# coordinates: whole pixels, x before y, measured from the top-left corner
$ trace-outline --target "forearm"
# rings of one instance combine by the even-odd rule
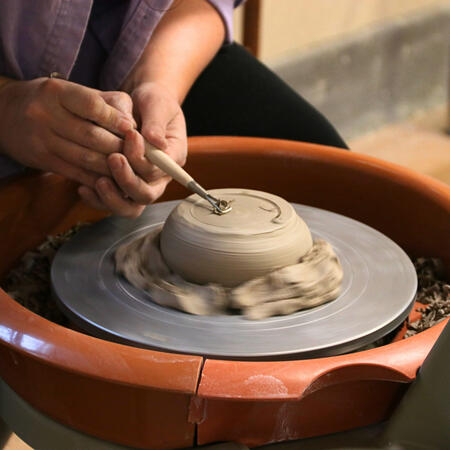
[[[225,36],[225,27],[219,14],[213,6],[205,0],[179,0],[174,3],[170,10],[166,12],[151,38],[143,54],[123,85],[123,89],[129,92],[145,82],[155,82],[165,87],[181,104],[190,88],[198,76],[215,55],[222,44]]]

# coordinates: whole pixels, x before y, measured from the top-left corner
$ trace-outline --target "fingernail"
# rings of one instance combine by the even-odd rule
[[[130,130],[134,129],[133,123],[128,119],[124,118],[121,118],[119,122],[119,130],[123,132],[124,133]]]
[[[129,140],[131,140],[135,138],[135,134],[137,133],[136,130],[132,129],[126,132],[125,138]]]
[[[130,124],[132,128],[136,129],[137,128],[137,124],[133,116],[131,115],[126,114],[122,114],[122,119]]]
[[[110,161],[111,168],[114,170],[119,170],[124,167],[124,163],[121,157],[113,157],[115,158],[110,158],[109,163]]]

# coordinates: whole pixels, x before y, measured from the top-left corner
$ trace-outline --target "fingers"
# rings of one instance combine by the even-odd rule
[[[142,122],[141,133],[148,142],[158,148],[165,151],[172,159],[180,165],[184,164],[187,151],[186,126],[183,113],[179,105],[162,87],[148,84],[137,89],[133,94],[133,100]]]
[[[122,112],[126,116],[131,120],[135,128],[138,128],[135,120],[133,117],[133,103],[131,97],[127,93],[119,91],[108,91],[104,92],[100,91],[99,93],[106,102],[106,103]]]
[[[55,173],[59,174],[78,183],[94,188],[98,177],[98,175],[73,165],[56,156],[53,156],[50,163],[48,165],[48,170]]]
[[[114,181],[107,177],[102,177],[97,180],[95,184],[95,191],[86,187],[80,187],[79,194],[87,203],[96,208],[102,209],[106,208],[114,214],[126,217],[134,218],[139,216],[146,205],[153,202],[162,195],[167,185],[170,181],[170,177],[165,176],[152,183],[147,183],[138,176],[134,172],[125,156],[119,153],[115,153],[108,156],[107,161]]]
[[[108,157],[108,163],[115,182],[116,182],[118,186],[130,199],[138,204],[145,205],[153,202],[162,194],[170,179],[167,175],[150,184],[146,183],[143,179],[135,174],[129,164],[126,157],[120,154],[113,154]]]
[[[141,133],[149,142],[158,148],[163,150],[167,147],[166,134],[167,125],[173,118],[177,111],[175,110],[177,105],[170,102],[162,96],[154,95],[143,95],[137,98],[137,106],[139,110],[142,122]]]
[[[134,127],[133,121],[122,112],[107,103],[98,91],[78,85],[74,83],[67,82],[63,89],[59,89],[58,93],[61,105],[74,114],[82,118],[89,120],[110,131],[115,134],[122,135]]]
[[[113,214],[131,218],[136,218],[141,214],[145,206],[124,197],[112,180],[108,178],[102,178],[98,180],[94,189],[87,186],[79,186],[78,192],[83,201],[92,207],[98,209],[111,211]],[[167,184],[171,180],[160,180],[152,187],[155,197],[162,195]]]
[[[79,117],[62,108],[57,115],[51,117],[51,122],[50,127],[54,133],[60,137],[98,153],[108,154],[122,151],[123,140],[109,131],[91,122]]]
[[[113,214],[125,217],[136,218],[141,214],[144,208],[144,205],[139,205],[131,200],[124,198],[122,194],[111,179],[102,176],[96,183],[96,191],[100,200],[106,208],[112,212]]]
[[[143,136],[134,130],[130,130],[125,136],[123,148],[123,152],[130,164],[133,170],[144,180],[148,182],[154,181],[167,175],[163,171],[148,161],[145,156],[144,140]]]
[[[90,172],[94,172],[103,175],[110,175],[110,171],[105,154],[96,152],[72,142],[62,138],[57,135],[53,135],[49,144],[50,149],[52,153],[73,166]]]
[[[81,186],[78,188],[78,192],[81,198],[90,206],[96,209],[102,210],[106,210],[107,208],[106,207],[101,201],[95,190],[87,186]]]
[[[178,164],[183,167],[186,162],[187,156],[187,144],[186,125],[184,116],[181,110],[179,111],[168,124],[166,132],[166,138],[169,143],[165,152]]]

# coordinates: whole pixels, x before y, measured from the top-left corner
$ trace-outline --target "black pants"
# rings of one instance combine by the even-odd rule
[[[233,44],[222,48],[193,85],[183,105],[183,110],[186,118],[188,135],[224,135],[278,138],[303,141],[339,147],[347,148],[345,143],[327,119],[276,75],[238,44]]]

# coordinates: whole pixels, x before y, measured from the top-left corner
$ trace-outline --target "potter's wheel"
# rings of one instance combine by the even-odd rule
[[[413,303],[417,285],[415,269],[403,250],[383,234],[361,223],[338,214],[307,206],[294,204],[293,206],[309,227],[314,239],[321,238],[332,244],[341,262],[344,272],[341,294],[336,300],[318,307],[287,315],[252,322],[240,316],[195,316],[160,306],[152,302],[148,294],[134,287],[121,277],[117,277],[114,270],[114,252],[118,245],[146,234],[155,227],[161,225],[178,202],[174,201],[148,206],[139,219],[108,218],[81,231],[60,249],[53,263],[51,275],[54,293],[66,315],[78,326],[96,336],[137,346],[225,359],[278,359],[315,357],[339,354],[354,350],[374,341],[394,329],[406,318]]]

